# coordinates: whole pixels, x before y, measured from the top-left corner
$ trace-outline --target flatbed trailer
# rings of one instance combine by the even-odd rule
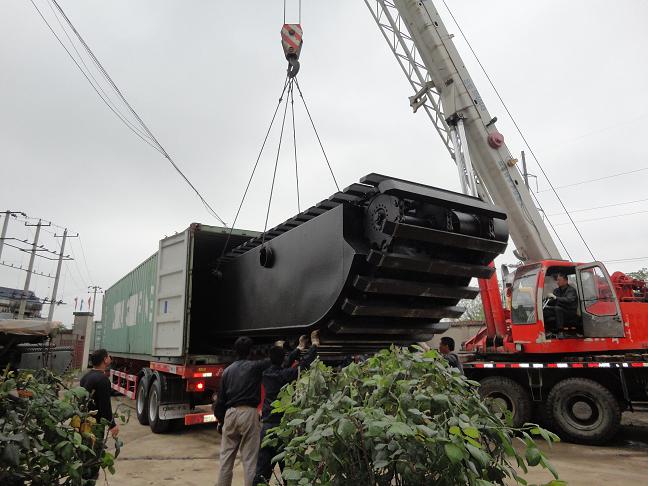
[[[648,403],[648,354],[618,355],[602,354],[583,356],[558,355],[548,356],[492,356],[464,355],[464,371],[467,377],[481,383],[480,392],[484,398],[488,398],[497,406],[510,411],[514,425],[519,426],[529,422],[537,422],[548,426],[564,439],[580,443],[601,444],[612,438],[620,426],[622,412],[645,408]]]

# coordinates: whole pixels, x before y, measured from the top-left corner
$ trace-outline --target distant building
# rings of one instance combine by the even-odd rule
[[[6,319],[17,318],[19,312],[21,300],[23,295],[23,290],[5,287],[0,287],[0,317]],[[35,295],[33,291],[26,291],[27,301],[25,311],[24,318],[28,319],[33,318],[40,318],[43,305],[42,300]]]

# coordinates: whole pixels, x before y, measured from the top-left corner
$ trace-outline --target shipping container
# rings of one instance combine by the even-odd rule
[[[114,357],[109,377],[113,389],[136,401],[136,417],[141,424],[150,426],[154,433],[166,432],[173,422],[179,420],[189,425],[216,421],[210,408],[199,408],[211,403],[221,374],[230,360],[216,351],[222,351],[223,343],[215,342],[210,336],[210,329],[219,324],[217,263],[225,247],[229,250],[260,234],[255,232],[208,226],[194,223],[186,230],[160,240],[158,251],[106,290],[103,303],[100,343]]]
[[[214,272],[216,262],[221,255],[226,241],[228,248],[232,248],[259,234],[253,231],[233,230],[227,228],[215,227],[194,223],[186,230],[161,240],[158,251],[106,290],[103,303],[101,344],[114,356],[132,359],[160,359],[171,362],[185,363],[189,360],[210,361],[209,354],[218,348],[218,343],[210,343],[208,327],[219,324],[215,321],[215,302],[217,278]]]

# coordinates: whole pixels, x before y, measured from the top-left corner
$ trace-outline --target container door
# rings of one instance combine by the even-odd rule
[[[188,230],[160,241],[158,257],[156,296],[156,311],[153,329],[153,341],[152,352],[153,356],[168,357],[178,357],[184,355],[185,341],[185,329],[187,290],[187,274],[191,235]]]
[[[624,329],[619,304],[609,276],[602,263],[595,262],[576,267],[580,310],[582,318],[584,336],[589,338],[600,337],[624,337]]]

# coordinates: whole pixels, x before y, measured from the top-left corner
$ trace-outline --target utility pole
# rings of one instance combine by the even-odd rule
[[[62,264],[63,259],[70,260],[69,256],[64,256],[64,252],[65,248],[66,240],[69,237],[67,228],[63,231],[61,247],[59,255],[56,274],[53,289],[48,316],[48,321],[53,321],[53,316],[57,302],[56,300]],[[78,237],[78,234],[70,237]],[[58,235],[54,235],[55,237],[59,237]]]
[[[2,232],[0,236],[0,262],[1,258],[5,239],[6,239],[6,235],[8,227],[9,219],[10,216],[18,214],[25,216],[27,215],[21,212],[17,212],[8,210],[5,213],[5,218],[3,224]]]
[[[22,296],[18,315],[18,319],[23,319],[26,307],[29,288],[36,252],[38,249],[38,242],[41,228],[43,225],[40,219],[36,225],[25,223],[25,226],[36,226],[36,232],[34,240],[32,246],[31,254],[24,287]],[[51,226],[51,223],[48,224],[44,226]]]
[[[89,291],[93,291],[92,310],[92,311],[93,316],[95,312],[95,308],[96,298],[97,292],[102,293],[103,293],[103,289],[99,286],[94,285],[96,286],[89,286],[88,289]]]

